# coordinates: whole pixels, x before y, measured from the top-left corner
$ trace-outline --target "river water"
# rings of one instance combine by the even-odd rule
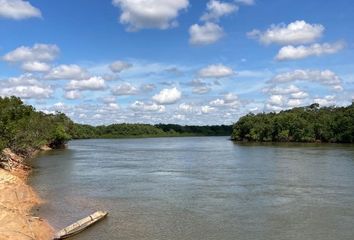
[[[47,219],[57,230],[97,210],[108,210],[109,217],[72,239],[173,240],[233,240],[238,239],[293,240],[354,240],[354,145],[266,144],[237,144],[230,141],[225,137],[192,137],[190,138],[167,138],[71,141],[67,150],[56,150],[43,154],[32,162],[34,169],[30,182],[40,195],[47,203],[34,210]]]

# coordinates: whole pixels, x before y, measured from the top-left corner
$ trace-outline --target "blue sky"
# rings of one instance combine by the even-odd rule
[[[200,124],[230,124],[249,112],[278,111],[317,102],[324,106],[336,105],[341,106],[350,104],[354,96],[354,14],[354,5],[349,0],[329,1],[275,0],[112,0],[66,0],[56,1],[34,0],[0,0],[0,96],[16,95],[39,110],[49,112],[62,111],[77,122],[95,124],[102,124],[126,122]]]

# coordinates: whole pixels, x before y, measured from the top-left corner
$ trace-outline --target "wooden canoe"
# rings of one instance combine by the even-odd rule
[[[108,212],[102,211],[98,211],[82,219],[63,229],[56,233],[54,239],[63,239],[68,238],[81,232],[93,224],[107,216]]]

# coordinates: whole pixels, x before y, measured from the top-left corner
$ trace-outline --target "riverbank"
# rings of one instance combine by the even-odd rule
[[[2,167],[6,166],[5,169],[0,168],[0,236],[0,240],[29,240],[27,239],[44,240],[51,239],[54,233],[54,229],[46,221],[35,215],[34,208],[43,202],[31,187],[26,183],[31,170],[24,163],[24,158],[12,153],[9,149],[5,149],[2,154],[2,160],[6,157],[7,161],[5,165],[3,160],[2,163]]]

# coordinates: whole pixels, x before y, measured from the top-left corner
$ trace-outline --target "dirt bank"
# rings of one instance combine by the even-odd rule
[[[52,239],[54,231],[52,227],[44,220],[32,214],[31,210],[37,205],[41,204],[41,199],[26,182],[30,169],[23,163],[24,159],[11,152],[9,149],[3,151],[1,157],[0,180],[0,240],[6,239],[10,240],[26,240],[30,239],[43,240]]]

